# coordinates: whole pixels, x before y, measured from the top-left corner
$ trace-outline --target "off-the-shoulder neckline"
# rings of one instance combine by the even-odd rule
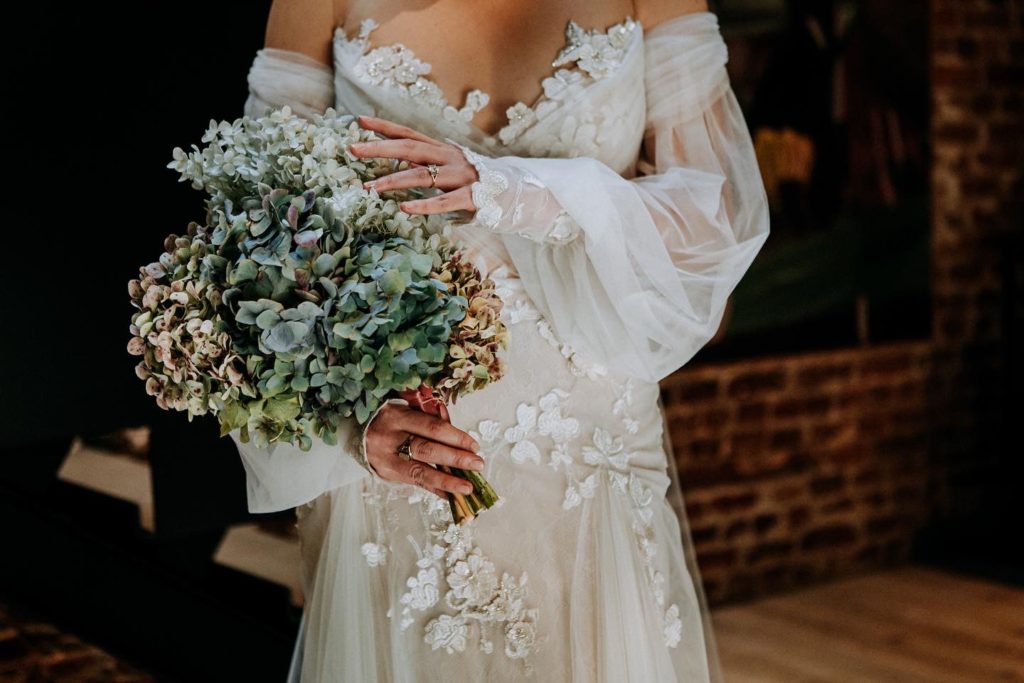
[[[588,35],[609,35],[616,29],[626,29],[631,31],[631,41],[627,49],[629,53],[638,43],[642,43],[644,28],[640,20],[628,16],[603,28],[585,28],[573,19],[567,21],[565,40],[553,62],[557,62],[568,49],[572,47],[569,36],[574,27]],[[350,36],[341,25],[335,27],[334,36],[335,41],[347,45],[359,45],[360,58],[377,50],[403,48],[413,57],[415,53],[400,41],[395,41],[382,45],[370,45],[366,35],[380,24],[372,17],[367,17],[360,24],[360,33],[354,37]],[[507,113],[521,107],[530,112],[536,113],[538,105],[545,100],[544,88],[531,105],[521,101],[506,110],[507,122],[494,133],[489,133],[470,119],[467,123],[486,141],[497,142],[505,131],[512,129],[518,123]],[[485,94],[480,88],[470,88],[463,97],[463,101],[475,92]],[[557,70],[539,79],[542,85],[556,74]],[[443,101],[452,106],[457,106],[445,96]],[[425,75],[424,79],[436,83]],[[422,63],[432,68],[428,62]]]

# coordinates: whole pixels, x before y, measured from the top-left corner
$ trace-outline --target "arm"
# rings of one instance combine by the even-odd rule
[[[289,105],[296,114],[309,118],[334,104],[333,69],[330,65],[331,38],[335,21],[335,10],[330,0],[274,0],[269,16],[264,47],[258,51],[248,74],[249,95],[244,105],[244,114],[254,117],[263,115],[267,109]],[[246,473],[248,508],[250,512],[261,513],[283,510],[306,503],[326,491],[349,483],[369,474],[376,474],[365,459],[365,430],[372,418],[359,430],[355,419],[341,420],[337,434],[338,446],[330,446],[317,439],[307,453],[288,443],[273,443],[265,447],[240,442],[238,429],[231,432]]]
[[[686,363],[717,331],[730,294],[769,235],[767,200],[750,136],[726,73],[727,52],[714,13],[698,12],[669,17],[645,32],[646,129],[635,179],[626,179],[595,158],[483,157],[460,146],[480,176],[471,189],[477,211],[471,222],[500,234],[530,296],[561,339],[590,360],[628,374],[657,382]]]

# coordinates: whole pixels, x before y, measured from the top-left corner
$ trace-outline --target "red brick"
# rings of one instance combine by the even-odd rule
[[[720,451],[721,443],[720,439],[695,439],[684,446],[689,457],[696,459],[709,459],[717,457]]]
[[[744,402],[737,407],[737,421],[741,423],[752,422],[761,423],[768,414],[767,406],[763,403],[754,403]]]
[[[774,514],[761,514],[756,517],[754,521],[755,530],[756,530],[758,534],[764,534],[777,526],[778,522],[778,517]]]
[[[877,468],[870,468],[858,474],[854,479],[854,483],[859,486],[869,486],[875,484],[880,481],[881,477],[880,472]]]
[[[673,387],[677,400],[686,403],[705,400],[715,398],[719,392],[719,381],[716,379],[692,381],[684,378],[677,381]]]
[[[712,505],[717,512],[732,512],[749,509],[757,502],[758,496],[756,492],[750,491],[748,492],[717,497]]]
[[[801,544],[803,549],[812,550],[825,547],[846,546],[855,542],[858,535],[853,526],[846,524],[839,524],[823,527],[813,530],[804,536]]]
[[[883,554],[881,544],[872,543],[859,550],[856,556],[857,563],[872,564],[878,564],[882,562]]]
[[[960,65],[956,66],[937,66],[932,68],[931,75],[931,79],[933,86],[938,88],[947,87],[953,87],[969,85],[975,82],[977,78],[976,70],[966,66]],[[963,134],[967,131],[961,130],[955,137],[959,140],[964,140],[968,139]],[[951,137],[949,132],[939,133],[943,137]]]
[[[766,558],[775,559],[784,558],[790,554],[794,545],[791,541],[773,541],[758,544],[747,553],[746,560],[748,564],[753,564]]]
[[[812,480],[810,484],[810,490],[815,494],[819,495],[836,492],[842,490],[845,484],[845,478],[840,475],[832,475],[830,476],[818,477]]]
[[[803,439],[801,430],[797,429],[785,429],[772,432],[770,440],[770,447],[774,449],[794,449],[800,446]]]
[[[763,371],[750,371],[737,376],[729,383],[728,394],[733,397],[747,397],[781,389],[785,384],[785,374],[782,369]]]
[[[734,481],[735,477],[734,467],[728,463],[703,464],[686,461],[681,461],[679,465],[679,473],[681,481],[684,482],[684,487],[700,487],[711,486]]]
[[[830,515],[841,512],[846,512],[854,509],[854,505],[853,501],[847,498],[845,498],[821,505],[820,509],[821,515]]]
[[[902,517],[893,515],[886,516],[874,517],[868,520],[866,526],[868,533],[874,536],[885,535],[900,528],[905,525],[905,521]]]
[[[887,494],[877,492],[869,494],[862,499],[864,503],[871,507],[878,508],[885,506],[889,500]]]
[[[736,597],[744,597],[755,593],[755,584],[752,576],[746,573],[739,573],[730,578],[728,590],[729,594]]]
[[[811,515],[809,508],[804,506],[792,509],[788,514],[789,525],[791,529],[798,530],[803,528],[810,519]]]
[[[749,523],[745,520],[737,520],[731,523],[730,523],[725,532],[726,541],[732,539],[738,536],[746,534],[750,529]]]
[[[792,482],[783,484],[774,488],[772,495],[773,500],[777,502],[786,502],[800,498],[805,495],[805,487],[803,483],[799,482]]]
[[[760,592],[775,592],[791,585],[792,579],[792,572],[788,564],[779,564],[766,569],[759,574],[758,578],[759,588]]]
[[[835,387],[835,385],[845,383],[850,379],[852,372],[852,364],[848,362],[843,364],[814,366],[803,369],[797,374],[797,385],[803,388]]]
[[[796,417],[817,416],[826,414],[831,406],[831,402],[827,397],[821,396],[816,397],[788,399],[777,403],[773,410],[773,417],[783,419]]]
[[[735,564],[737,557],[737,550],[730,548],[728,549],[712,551],[702,551],[697,553],[697,562],[701,571],[722,567],[730,567]]]

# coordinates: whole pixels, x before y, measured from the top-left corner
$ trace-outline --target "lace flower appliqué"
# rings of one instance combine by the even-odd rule
[[[586,31],[574,21],[570,21],[566,29],[567,45],[552,63],[554,67],[576,61],[577,66],[593,78],[598,79],[610,75],[620,64],[628,47],[632,31],[636,29],[636,23],[630,17],[611,27],[607,32],[598,30]]]
[[[526,604],[528,576],[525,571],[517,578],[506,572],[499,577],[494,565],[473,542],[473,526],[454,524],[447,501],[416,487],[392,487],[403,490],[413,489],[407,503],[421,505],[421,516],[428,521],[427,543],[421,545],[411,534],[407,537],[417,553],[416,573],[406,579],[406,591],[398,598],[402,608],[399,625],[403,631],[415,622],[414,612],[426,612],[442,604],[452,611],[439,613],[424,624],[424,640],[433,650],[444,649],[449,655],[465,651],[476,629],[478,646],[486,654],[494,652],[493,629],[497,628],[504,637],[504,653],[509,658],[522,660],[525,676],[534,671],[527,658],[538,640],[536,626],[539,610]],[[367,543],[362,548],[369,565],[374,566],[378,555],[377,544]],[[394,618],[390,609],[386,616]]]
[[[665,577],[654,565],[658,545],[653,537],[653,492],[632,472],[619,471],[618,465],[628,464],[630,455],[621,448],[618,439],[612,439],[607,432],[601,433],[595,428],[594,437],[594,448],[590,449],[589,458],[601,463],[608,475],[613,489],[629,501],[634,511],[634,521],[633,528],[637,544],[643,559],[648,584],[653,592],[657,604],[663,611],[663,632],[666,646],[675,648],[681,640],[682,626],[678,604],[674,603],[665,609]],[[626,433],[636,433],[639,423],[630,411],[633,401],[634,378],[629,377],[619,385],[616,400],[613,405],[613,413],[619,416]]]
[[[605,30],[581,28],[574,20],[567,23],[565,44],[550,65],[558,68],[555,73],[541,80],[542,93],[532,106],[520,100],[506,109],[507,123],[494,135],[482,134],[485,145],[511,144],[536,123],[574,98],[588,82],[611,75],[623,61],[632,36],[637,33],[639,24],[630,16]],[[468,133],[475,114],[483,109],[491,98],[489,94],[475,87],[467,93],[463,106],[458,108],[448,102],[439,86],[429,78],[431,64],[417,58],[411,49],[399,42],[370,49],[369,33],[379,25],[373,18],[362,21],[357,39],[349,39],[339,27],[335,36],[362,49],[353,66],[353,74],[360,79],[375,86],[405,91],[416,102],[438,112],[443,119],[454,124],[461,133]]]
[[[361,23],[357,41],[364,52],[354,64],[353,71],[355,76],[375,86],[403,90],[416,101],[439,112],[445,120],[463,127],[470,122],[475,114],[486,106],[490,99],[488,94],[479,89],[472,89],[466,94],[463,106],[458,108],[448,102],[439,86],[427,76],[432,71],[432,66],[416,57],[412,50],[400,42],[369,49],[369,33],[380,25],[372,18],[367,18]]]
[[[626,501],[632,511],[635,542],[643,562],[645,578],[655,602],[662,611],[664,641],[667,647],[676,647],[681,640],[683,627],[678,603],[666,604],[666,577],[655,565],[658,547],[654,534],[655,493],[631,467],[636,452],[629,449],[625,436],[639,431],[639,422],[633,414],[635,379],[629,377],[613,385],[616,398],[611,412],[619,417],[621,428],[617,430],[613,423],[594,426],[588,441],[578,446],[583,462],[593,468],[582,474],[572,466],[576,461],[570,450],[581,435],[581,422],[566,411],[570,393],[556,387],[540,397],[535,403],[522,402],[517,405],[514,424],[505,424],[495,419],[484,419],[467,432],[483,444],[507,444],[510,459],[521,465],[528,463],[541,464],[543,452],[548,454],[547,465],[558,471],[564,471],[567,483],[561,508],[567,511],[577,508],[586,500],[594,497],[602,483],[607,481],[612,491]],[[475,575],[479,570],[470,565],[465,571]],[[545,444],[540,437],[549,437]],[[489,578],[484,586],[491,586]]]

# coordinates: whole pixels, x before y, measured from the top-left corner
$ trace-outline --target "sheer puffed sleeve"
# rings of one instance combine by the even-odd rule
[[[311,119],[315,113],[322,113],[334,103],[333,69],[303,53],[279,48],[265,48],[257,51],[247,77],[249,94],[244,104],[243,113],[251,117],[263,116],[268,108],[279,108],[287,104],[298,115]]]
[[[727,50],[713,12],[699,12],[664,21],[644,34],[646,124],[636,178],[626,179],[598,159],[582,156],[572,158],[486,157],[458,144],[481,178],[472,187],[476,212],[470,222],[499,233],[529,295],[563,342],[593,362],[627,375],[657,382],[689,361],[717,331],[729,296],[768,237],[769,223],[767,199],[748,128],[726,73]]]
[[[383,406],[391,402],[407,403],[400,399],[391,399],[379,407],[361,429],[354,418],[342,420],[336,434],[338,445],[331,446],[314,437],[311,450],[304,451],[288,443],[272,443],[262,448],[252,442],[242,443],[238,429],[229,432],[240,455],[246,474],[248,509],[254,513],[274,512],[291,508],[312,500],[324,492],[353,482],[362,477],[377,475],[365,458],[365,429]],[[244,114],[254,117],[264,115],[268,109],[289,105],[293,112],[308,119],[332,106],[334,101],[333,70],[305,54],[278,48],[263,48],[258,51],[248,74],[249,94],[243,106]]]

